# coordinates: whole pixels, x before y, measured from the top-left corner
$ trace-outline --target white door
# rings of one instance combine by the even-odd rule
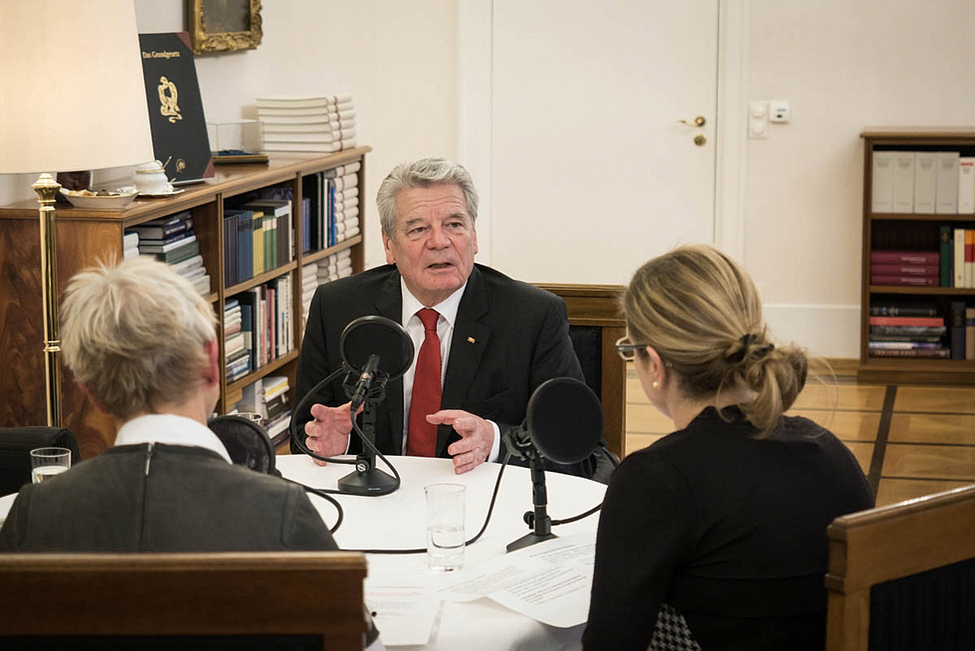
[[[490,252],[490,264],[514,277],[534,282],[626,283],[639,264],[683,242],[714,242],[715,134],[717,96],[718,0],[608,0],[602,4],[575,0],[493,0],[492,33]],[[692,124],[699,115],[704,119],[703,127]]]

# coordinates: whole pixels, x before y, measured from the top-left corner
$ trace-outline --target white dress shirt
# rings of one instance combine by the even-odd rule
[[[416,313],[425,306],[412,295],[401,276],[402,314],[401,321],[414,344],[414,359],[403,377],[403,401],[404,413],[402,450],[406,451],[410,408],[412,396],[412,388],[418,354],[425,337],[425,328]],[[466,288],[466,283],[440,303],[431,307],[438,313],[437,331],[440,342],[441,354],[441,376],[440,380],[442,388],[448,363],[449,351],[460,302]],[[500,430],[498,425],[492,421],[486,421],[492,425],[495,435],[488,461],[497,461],[500,453]]]
[[[201,447],[217,453],[229,463],[233,463],[224,445],[212,430],[195,420],[181,416],[170,414],[150,414],[137,417],[123,424],[116,437],[114,446],[137,445],[147,443],[160,443],[172,445]]]

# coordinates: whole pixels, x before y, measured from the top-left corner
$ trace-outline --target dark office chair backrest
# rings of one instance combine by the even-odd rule
[[[0,647],[8,651],[43,648],[62,649],[260,649],[317,650],[362,649],[366,623],[363,608],[363,580],[366,574],[365,558],[357,552],[253,552],[249,553],[0,554]]]
[[[81,460],[76,439],[68,429],[42,426],[26,426],[22,427],[0,427],[0,496],[18,492],[21,486],[31,482],[31,468],[30,451],[38,448],[49,447],[63,447],[72,451],[72,466]]]
[[[975,649],[975,485],[837,518],[828,528],[829,549],[827,651],[903,651]]]
[[[586,382],[599,397],[603,408],[605,422],[604,433],[608,450],[618,458],[624,456],[625,430],[625,399],[626,365],[616,352],[614,345],[617,339],[625,335],[625,322],[622,315],[619,298],[625,288],[615,285],[536,284],[541,288],[558,295],[565,301],[570,329],[570,337],[583,370]]]

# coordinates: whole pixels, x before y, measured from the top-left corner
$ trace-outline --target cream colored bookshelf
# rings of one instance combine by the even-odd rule
[[[62,292],[72,274],[101,260],[122,257],[124,229],[151,220],[189,210],[213,291],[205,297],[213,306],[222,330],[224,300],[285,274],[291,274],[293,347],[287,354],[228,385],[222,363],[221,396],[216,410],[224,414],[240,397],[242,388],[255,380],[272,374],[289,376],[293,393],[297,357],[302,335],[301,294],[303,266],[346,249],[350,250],[354,273],[364,269],[365,202],[364,198],[365,156],[372,148],[361,147],[332,154],[282,154],[271,156],[267,164],[217,166],[215,178],[183,187],[184,192],[169,198],[138,199],[122,211],[84,210],[58,204],[57,217],[58,283]],[[302,201],[292,203],[293,257],[269,272],[230,287],[225,287],[223,217],[224,204],[258,189],[280,186],[290,188],[294,198],[301,198],[303,177],[354,162],[362,164],[358,174],[360,234],[326,249],[302,253]],[[36,200],[0,207],[0,369],[0,426],[46,425],[39,235]],[[111,420],[93,407],[78,390],[68,369],[62,368],[63,424],[77,437],[83,458],[95,455],[112,444],[116,430]]]

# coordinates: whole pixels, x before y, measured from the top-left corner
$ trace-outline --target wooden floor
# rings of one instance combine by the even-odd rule
[[[789,414],[805,416],[830,429],[851,449],[867,476],[879,506],[975,483],[975,387],[890,386],[858,383],[853,377],[838,377],[835,386],[808,385]],[[650,405],[643,393],[633,368],[628,370],[625,454],[640,449],[673,430],[673,424]]]

